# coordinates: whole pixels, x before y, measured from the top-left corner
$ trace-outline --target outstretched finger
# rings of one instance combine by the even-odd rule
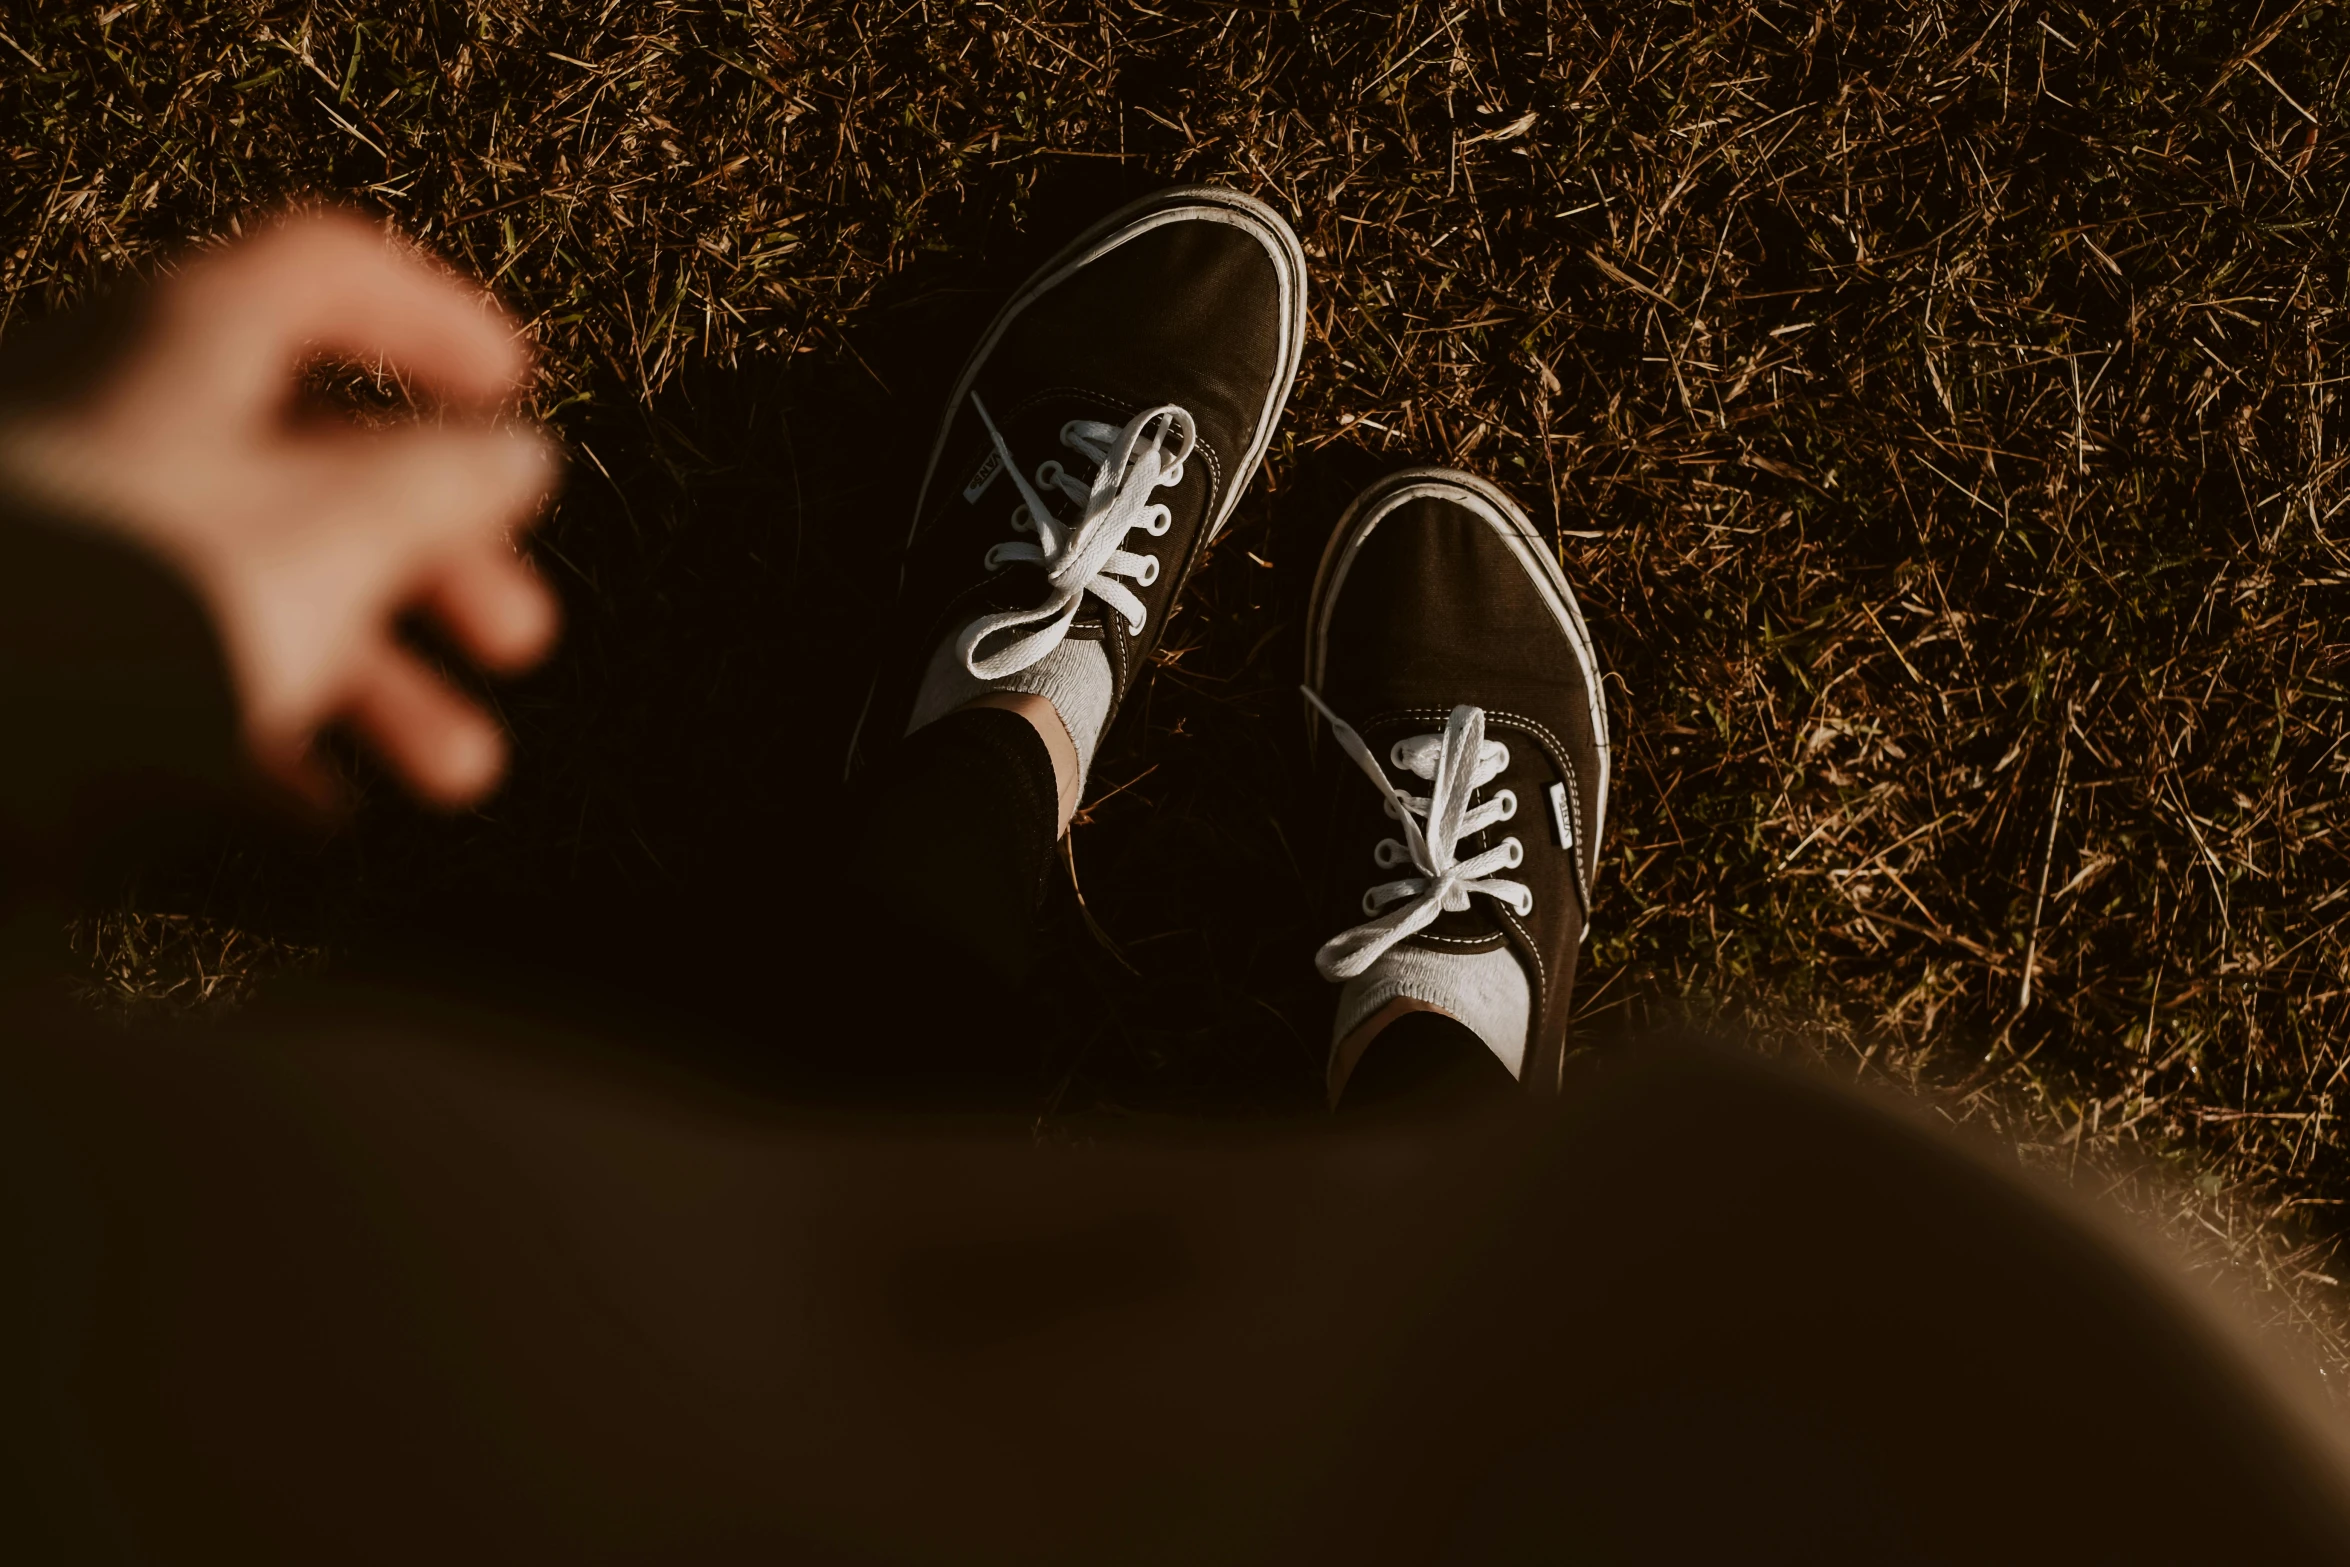
[[[500,672],[519,671],[537,662],[553,642],[559,614],[554,596],[532,567],[501,542],[454,556],[428,589],[427,602],[460,648],[487,668]]]
[[[375,749],[413,791],[430,803],[453,809],[472,803],[492,789],[504,771],[507,749],[504,735],[487,715],[448,686],[413,653],[385,641],[367,656],[353,683],[344,715],[353,729]]]

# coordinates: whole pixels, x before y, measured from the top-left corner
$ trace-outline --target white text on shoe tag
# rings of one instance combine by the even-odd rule
[[[991,450],[962,493],[965,503],[976,503],[983,495],[1003,468],[1001,455]]]
[[[1563,782],[1553,782],[1546,790],[1554,830],[1558,845],[1562,849],[1572,849],[1574,842],[1574,834],[1568,811],[1567,793]]]

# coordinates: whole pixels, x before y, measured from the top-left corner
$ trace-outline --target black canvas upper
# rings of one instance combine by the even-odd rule
[[[1532,890],[1533,908],[1523,919],[1491,897],[1473,894],[1466,912],[1444,914],[1403,945],[1469,954],[1509,945],[1528,971],[1533,997],[1522,1082],[1554,1088],[1563,1054],[1579,942],[1587,924],[1594,857],[1602,832],[1603,726],[1594,723],[1594,687],[1574,644],[1581,618],[1566,599],[1574,631],[1562,627],[1552,593],[1501,533],[1467,503],[1476,480],[1417,469],[1381,482],[1356,501],[1331,542],[1309,617],[1309,684],[1355,730],[1405,793],[1425,795],[1429,785],[1391,766],[1390,750],[1400,738],[1440,732],[1456,704],[1483,708],[1486,738],[1508,746],[1508,767],[1474,797],[1482,803],[1509,789],[1518,803],[1514,817],[1461,840],[1463,860],[1515,836],[1525,852],[1520,866],[1496,874]],[[1374,864],[1377,843],[1399,835],[1381,797],[1317,724],[1319,767],[1331,824],[1326,900],[1329,935],[1362,923],[1365,889],[1412,872]],[[1561,846],[1547,791],[1563,785],[1573,843]],[[1502,519],[1535,549],[1549,551],[1511,506]],[[1388,506],[1391,496],[1421,486],[1437,491]]]
[[[1009,475],[995,471],[995,450],[967,392],[975,390],[1032,482],[1040,465],[1054,460],[1083,480],[1092,465],[1061,441],[1063,424],[1076,418],[1121,426],[1140,411],[1172,402],[1192,415],[1198,440],[1178,484],[1151,494],[1172,513],[1165,537],[1131,534],[1126,549],[1159,557],[1155,583],[1127,583],[1146,610],[1141,633],[1088,594],[1068,636],[1104,643],[1114,681],[1113,714],[1146,660],[1203,548],[1249,478],[1295,371],[1304,278],[1294,238],[1270,210],[1225,192],[1177,188],[1126,208],[1071,245],[1013,297],[966,369],[966,387],[948,411],[913,528],[895,627],[859,751],[871,758],[901,733],[935,648],[989,610],[1033,607],[1046,596],[1043,570],[1026,564],[990,571],[983,561],[990,546],[1023,538],[1010,524],[1021,497]],[[1074,523],[1081,505],[1040,484],[1057,517]],[[989,481],[974,500],[965,492],[982,475]]]

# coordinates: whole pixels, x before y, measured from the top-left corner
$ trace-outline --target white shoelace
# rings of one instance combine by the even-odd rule
[[[1533,909],[1532,891],[1522,883],[1492,878],[1494,873],[1523,863],[1523,846],[1515,836],[1468,860],[1456,860],[1458,842],[1516,814],[1515,793],[1507,789],[1472,807],[1471,796],[1505,771],[1510,756],[1505,744],[1484,740],[1484,710],[1463,704],[1452,709],[1442,734],[1409,737],[1392,746],[1389,758],[1398,770],[1433,783],[1429,797],[1407,796],[1393,786],[1358,733],[1336,715],[1309,686],[1300,689],[1329,722],[1338,744],[1385,795],[1388,815],[1402,823],[1405,840],[1382,839],[1374,857],[1383,870],[1409,861],[1421,874],[1373,886],[1364,895],[1363,910],[1373,918],[1330,939],[1316,954],[1317,971],[1338,983],[1360,975],[1390,949],[1431,924],[1441,912],[1465,912],[1472,894],[1492,896],[1523,918]]]
[[[1062,444],[1097,465],[1090,483],[1079,479],[1054,458],[1039,465],[1032,487],[974,390],[971,397],[1004,469],[1010,473],[1022,499],[1011,520],[1014,531],[1035,534],[1036,543],[1016,539],[991,546],[984,559],[990,572],[1020,562],[1043,566],[1051,588],[1045,603],[1034,609],[988,613],[967,626],[955,645],[970,674],[981,680],[999,680],[1033,666],[1062,642],[1087,593],[1099,598],[1125,618],[1131,633],[1140,634],[1146,619],[1144,605],[1120,578],[1147,588],[1158,579],[1158,557],[1125,550],[1127,534],[1138,528],[1153,537],[1163,537],[1171,526],[1168,506],[1149,502],[1151,491],[1178,484],[1197,437],[1192,415],[1172,403],[1139,412],[1122,427],[1089,420],[1070,420],[1060,430]],[[1037,487],[1054,488],[1083,507],[1073,526],[1056,522]],[[977,651],[987,638],[1023,627],[1028,632],[983,659]],[[1178,447],[1170,456],[1165,447],[1172,432]]]

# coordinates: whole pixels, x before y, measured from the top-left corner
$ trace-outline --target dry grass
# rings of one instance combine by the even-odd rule
[[[267,937],[199,915],[129,912],[90,913],[74,920],[68,931],[69,946],[80,964],[73,987],[86,1003],[103,1013],[127,1019],[157,1014],[192,1015],[232,1011],[250,999],[267,980],[280,973],[314,967],[322,958],[316,948]]]
[[[1037,996],[1040,1115],[1057,1125],[1129,1109],[1289,1110],[1311,1102],[1322,1017],[1297,823],[1293,624],[1315,550],[1348,489],[1385,462],[1455,460],[1502,477],[1555,526],[1612,675],[1621,771],[1582,1003],[1594,1026],[1686,1013],[1765,1025],[1836,1064],[1915,1086],[2050,1163],[2124,1182],[2342,1348],[2329,1273],[2347,1180],[2336,1095],[2350,1066],[2350,861],[2345,860],[2345,292],[2344,25],[2331,6],[1414,6],[428,4],[210,5],[188,1],[10,18],[0,140],[9,162],[0,309],[22,316],[296,191],[332,192],[381,210],[512,300],[546,355],[537,402],[575,451],[573,484],[544,549],[576,621],[562,665],[503,698],[530,760],[491,812],[436,826],[379,801],[318,857],[237,848],[203,870],[208,909],[349,948],[402,923],[510,933],[524,923],[612,972],[770,1007],[792,921],[797,826],[822,806],[911,486],[942,383],[994,296],[1055,241],[1124,195],[1166,179],[1231,180],[1293,211],[1315,264],[1313,346],[1283,438],[1099,767],[1054,977]],[[2149,1156],[2181,1182],[2122,1175]]]

